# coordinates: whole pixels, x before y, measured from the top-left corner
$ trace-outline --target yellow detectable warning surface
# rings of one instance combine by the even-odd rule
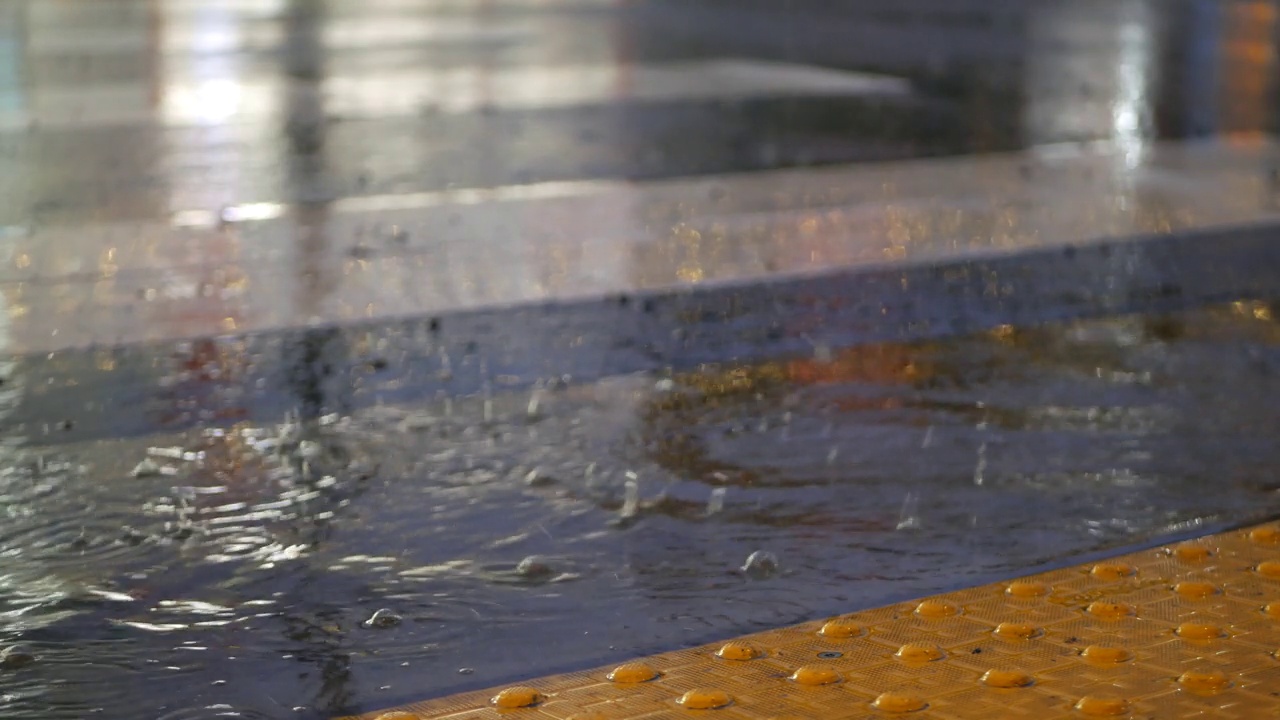
[[[1157,718],[1280,718],[1280,525],[1273,524],[1225,533],[1104,561],[777,630],[603,668],[528,681],[520,685],[447,697],[360,716],[368,720],[483,719],[526,720],[613,720],[663,717],[765,720],[795,718]]]

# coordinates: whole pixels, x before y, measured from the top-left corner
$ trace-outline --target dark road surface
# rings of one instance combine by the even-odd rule
[[[1275,479],[1280,278],[1275,147],[1277,2],[1238,0],[369,0],[363,3],[298,0],[0,0],[0,718],[320,718],[679,646],[978,582],[1280,512]],[[757,577],[738,568],[757,549],[776,553],[781,572]]]

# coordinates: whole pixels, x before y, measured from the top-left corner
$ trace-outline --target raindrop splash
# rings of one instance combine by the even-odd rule
[[[779,562],[777,557],[773,552],[759,550],[750,554],[741,568],[741,572],[754,579],[763,579],[774,576],[779,571]]]
[[[10,671],[20,669],[34,663],[37,658],[31,651],[20,645],[14,645],[0,650],[0,671]]]
[[[639,488],[638,481],[633,477],[625,481],[624,490],[624,500],[621,508],[619,514],[622,519],[628,519],[633,518],[637,515],[639,508]]]
[[[152,459],[148,457],[139,462],[131,471],[131,475],[136,478],[153,477],[162,474],[162,467]]]
[[[383,608],[376,611],[366,620],[361,624],[365,627],[383,629],[394,627],[399,625],[402,621],[402,617],[388,609]]]
[[[905,497],[900,512],[900,518],[896,526],[896,530],[915,530],[921,528],[921,522],[918,513],[918,498],[917,494],[913,492],[909,492]]]
[[[720,513],[724,507],[727,488],[716,488],[712,490],[706,509],[706,515],[711,516]]]
[[[531,580],[544,579],[551,577],[554,573],[554,569],[549,561],[542,557],[535,555],[530,555],[519,562],[516,568],[516,572],[520,577]]]
[[[987,443],[983,442],[979,446],[977,454],[977,461],[974,472],[973,479],[974,486],[982,486],[985,482],[985,474],[987,463],[986,455]]]

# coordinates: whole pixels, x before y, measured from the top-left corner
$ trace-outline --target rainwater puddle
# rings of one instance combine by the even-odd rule
[[[0,485],[0,645],[19,653],[0,665],[0,716],[7,718],[321,718],[706,641],[1022,573],[1075,556],[1280,512],[1277,381],[1280,333],[1267,305],[1239,304],[1175,317],[1094,321],[920,343],[875,345],[674,376],[630,376],[556,389],[427,403],[412,407],[372,406],[350,416],[206,429],[184,434],[43,447],[16,441],[4,446]]]

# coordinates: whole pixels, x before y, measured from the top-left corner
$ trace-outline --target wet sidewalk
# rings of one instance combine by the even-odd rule
[[[1279,173],[1280,149],[1273,141],[1276,3],[1124,0],[1119,2],[590,0],[120,0],[0,0],[0,592],[0,717],[327,718],[644,654],[1051,567],[1089,553],[1215,529],[1275,512]]]
[[[1083,3],[1073,10],[1055,3],[884,6],[802,7],[781,16],[764,3],[733,8],[711,1],[677,10],[664,2],[390,2],[354,9],[324,3],[10,2],[2,6],[7,75],[0,76],[0,285],[7,309],[5,350],[18,353],[406,317],[816,272],[926,261],[1270,221],[1274,214],[1276,149],[1262,137],[1272,120],[1267,84],[1274,8],[1269,2]],[[799,42],[815,24],[839,19],[916,38],[896,54],[831,56],[824,44]],[[730,15],[746,23],[736,37],[723,31]],[[759,23],[787,18],[771,35]]]
[[[552,302],[574,302],[638,292],[665,294],[728,284],[748,285],[805,275],[912,267],[1084,246],[1106,241],[1173,238],[1275,222],[1280,189],[1270,176],[1280,154],[1272,144],[1159,145],[1130,151],[1114,147],[1046,147],[1018,154],[730,175],[637,183],[618,180],[569,181],[337,199],[325,204],[250,203],[181,211],[152,220],[12,226],[0,245],[10,262],[0,275],[9,309],[8,351],[21,353],[357,322],[365,323]],[[1138,267],[1097,266],[1098,282],[1131,283]],[[1149,251],[1159,263],[1160,245]]]

